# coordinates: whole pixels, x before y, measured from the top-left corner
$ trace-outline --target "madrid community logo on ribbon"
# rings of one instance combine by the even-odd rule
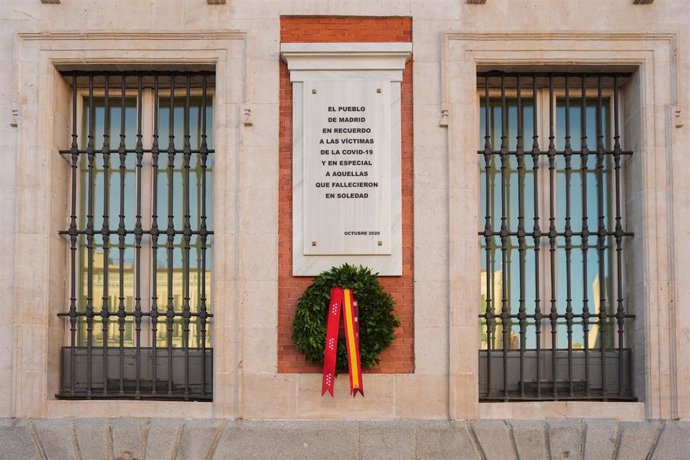
[[[322,397],[327,391],[333,396],[336,365],[341,312],[343,317],[350,381],[350,395],[355,396],[358,392],[364,396],[363,391],[359,338],[359,318],[358,305],[353,295],[352,289],[346,289],[336,286],[331,289],[327,323],[326,345],[324,352],[324,361],[322,391]]]

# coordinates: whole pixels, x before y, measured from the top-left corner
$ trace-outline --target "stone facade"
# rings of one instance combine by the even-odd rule
[[[336,457],[377,457],[383,445],[391,456],[509,458],[600,458],[676,458],[686,447],[690,414],[690,336],[690,246],[686,240],[690,217],[690,170],[684,156],[690,133],[685,113],[690,101],[690,10],[683,1],[634,2],[630,0],[489,0],[485,2],[406,0],[229,0],[223,3],[200,0],[67,0],[60,2],[5,0],[0,6],[0,206],[0,262],[0,418],[0,458],[123,458],[127,451],[135,458],[226,458],[241,452],[269,456],[279,447],[297,458],[307,446],[329,438]],[[480,339],[477,317],[480,305],[478,179],[476,164],[477,112],[476,76],[478,69],[520,64],[540,68],[621,66],[633,72],[625,98],[624,141],[639,153],[628,172],[626,212],[636,234],[630,253],[626,285],[629,307],[636,315],[633,337],[636,402],[561,402],[478,403],[478,347]],[[161,66],[212,65],[217,70],[214,109],[215,165],[213,300],[214,398],[212,404],[147,401],[58,401],[59,347],[67,342],[65,325],[56,315],[66,306],[67,245],[57,232],[64,228],[67,214],[67,167],[56,151],[69,145],[69,96],[60,69],[97,67],[122,69],[154,64]],[[411,167],[403,201],[407,265],[406,277],[388,284],[404,304],[407,329],[380,372],[365,375],[366,398],[348,399],[345,378],[338,379],[335,399],[319,397],[321,377],[297,358],[289,342],[290,307],[306,281],[289,277],[286,219],[290,218],[285,145],[291,145],[288,77],[280,56],[281,36],[298,42],[300,21],[324,18],[377,18],[411,26],[411,38],[402,33],[399,40],[413,43],[402,110],[409,110],[409,138],[403,139]],[[334,23],[322,32],[310,22],[308,41],[331,41],[340,30]],[[362,37],[379,32],[359,30]]]

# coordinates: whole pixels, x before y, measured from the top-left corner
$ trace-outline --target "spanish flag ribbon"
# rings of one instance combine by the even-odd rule
[[[363,396],[362,374],[360,357],[359,340],[358,306],[351,289],[344,289],[338,286],[331,289],[328,313],[326,341],[324,356],[324,361],[322,391],[322,397],[327,391],[333,396],[337,354],[337,349],[341,310],[343,314],[345,337],[347,352],[347,359],[350,377],[350,392],[353,397],[359,392]]]

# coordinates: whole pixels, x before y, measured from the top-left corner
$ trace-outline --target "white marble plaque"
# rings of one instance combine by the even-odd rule
[[[304,229],[304,253],[308,255],[358,255],[391,253],[391,181],[390,134],[389,83],[385,81],[354,80],[305,82],[304,91],[303,209]]]
[[[383,276],[402,276],[401,126],[401,90],[402,72],[411,51],[410,43],[288,43],[281,45],[283,58],[288,64],[293,96],[293,276],[315,275],[343,263],[366,266]]]

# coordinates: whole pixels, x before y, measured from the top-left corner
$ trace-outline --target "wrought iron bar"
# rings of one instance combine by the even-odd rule
[[[137,77],[137,110],[136,173],[135,177],[136,183],[135,247],[135,313],[134,311],[136,356],[135,361],[135,398],[139,399],[141,392],[141,324],[142,318],[141,295],[141,251],[143,234],[142,231],[142,172],[143,164],[142,103],[143,99],[142,76],[140,73]]]
[[[630,156],[634,155],[632,151],[626,151],[622,150],[620,153],[621,157]],[[579,150],[571,149],[571,156],[578,156],[584,154]],[[565,152],[561,151],[556,151],[553,155],[557,158],[565,156]],[[546,151],[542,151],[537,154],[541,156],[548,157],[550,152]],[[517,156],[517,151],[508,151],[507,154],[509,156]],[[607,151],[605,155],[613,156],[614,151]],[[477,153],[479,155],[483,155],[485,150],[478,150]],[[498,151],[493,151],[492,154],[496,155],[500,155],[500,150]],[[69,153],[68,151],[64,151],[65,153]]]
[[[492,382],[492,365],[491,361],[493,344],[494,313],[493,298],[493,252],[492,250],[493,238],[491,231],[493,227],[492,218],[493,187],[491,177],[491,167],[493,160],[493,152],[491,141],[491,106],[489,97],[488,76],[485,79],[485,147],[484,151],[486,192],[484,238],[485,236],[486,270],[486,303],[485,316],[487,343],[487,381],[490,389]]]
[[[123,74],[121,79],[120,114],[120,140],[118,149],[119,157],[120,184],[119,203],[118,239],[119,259],[119,298],[118,313],[119,335],[119,394],[124,396],[124,343],[126,312],[125,305],[124,280],[124,263],[126,238],[125,211],[126,162],[127,157],[126,146],[126,78]]]
[[[556,282],[556,242],[557,242],[555,221],[556,217],[555,205],[556,181],[556,159],[555,155],[556,149],[555,143],[554,120],[554,100],[553,77],[549,75],[549,90],[548,94],[549,98],[549,146],[548,148],[549,154],[548,158],[549,162],[549,240],[550,262],[550,313],[551,329],[552,367],[553,399],[558,400],[557,373],[557,339],[558,317]]]
[[[122,232],[125,236],[132,235],[136,235],[136,229],[126,229]],[[180,229],[172,230],[172,234],[176,236],[179,235],[184,235],[184,230]],[[151,235],[153,231],[149,230],[143,229],[141,230],[142,235]],[[193,230],[193,229],[188,232],[192,235],[199,235],[201,234],[200,230]],[[86,235],[88,231],[84,230],[77,230],[76,233],[78,235]],[[58,233],[62,235],[68,235],[70,234],[69,230],[65,231],[59,231]],[[116,228],[108,230],[112,233],[118,233],[118,228],[114,227]],[[210,235],[214,233],[213,231],[209,230],[206,233]],[[610,234],[615,236],[615,232],[611,231]],[[628,236],[628,232],[624,232],[624,236]],[[214,153],[209,150],[209,154]],[[181,151],[177,151],[177,153],[182,153]]]
[[[606,299],[606,288],[607,288],[605,267],[606,231],[604,200],[604,169],[605,155],[603,120],[602,112],[603,108],[602,85],[601,79],[600,75],[597,79],[597,163],[596,167],[597,181],[597,210],[598,214],[597,237],[597,248],[599,279],[599,317],[600,351],[603,357],[606,349],[607,308]],[[603,399],[607,400],[606,381],[606,361],[602,359],[601,375],[603,395]]]
[[[501,245],[501,312],[503,364],[502,372],[503,376],[503,386],[504,398],[508,398],[508,365],[507,357],[509,337],[509,320],[510,308],[508,294],[508,235],[507,237],[508,227],[507,219],[508,179],[509,169],[507,153],[509,149],[507,130],[508,119],[505,89],[505,80],[502,75],[500,84],[501,90],[501,153],[500,157],[501,165],[501,233],[500,237]]]
[[[519,257],[519,290],[518,311],[520,342],[520,383],[519,388],[520,396],[525,397],[525,391],[524,384],[525,366],[524,353],[526,346],[526,328],[527,318],[525,300],[525,282],[526,247],[525,234],[525,198],[524,194],[525,182],[525,166],[523,136],[523,124],[522,101],[520,76],[516,76],[517,98],[517,129],[516,144],[517,160],[518,182],[518,247]]]
[[[159,149],[159,76],[155,74],[154,81],[154,99],[152,157],[152,210],[151,229],[152,261],[151,265],[152,273],[151,318],[151,335],[152,333],[151,345],[153,350],[152,359],[152,394],[156,396],[157,392],[157,361],[158,350],[157,345],[158,321],[159,312],[158,311],[158,242],[159,233],[158,218],[158,199]]]
[[[580,158],[581,170],[582,204],[581,209],[582,215],[581,238],[583,281],[582,321],[583,327],[583,340],[585,367],[585,396],[589,397],[591,393],[589,370],[589,319],[588,290],[588,264],[589,232],[587,207],[588,199],[587,189],[588,179],[588,158],[589,152],[587,140],[587,102],[586,81],[585,76],[581,76],[581,118],[580,122],[581,130],[580,149],[582,153]]]
[[[71,149],[61,149],[57,151],[62,155],[70,155],[74,153],[79,155],[87,155],[89,152],[85,149],[77,149],[75,153]],[[125,153],[130,154],[136,154],[137,152],[136,148],[132,148],[130,149],[125,149]],[[200,155],[201,151],[198,149],[191,149],[190,153],[194,155]],[[145,154],[153,153],[152,149],[147,149],[145,148],[141,151]],[[102,149],[94,149],[93,153],[97,154],[101,154],[103,153]],[[624,151],[620,153],[623,155],[630,155],[633,153]],[[213,149],[208,149],[206,153],[214,153]],[[515,155],[515,152],[509,152],[509,155]]]
[[[104,179],[103,194],[103,217],[101,233],[103,240],[103,291],[101,315],[103,335],[103,381],[102,394],[107,396],[108,392],[107,380],[108,374],[108,355],[109,301],[109,260],[110,238],[109,219],[110,197],[110,126],[109,81],[110,77],[106,76],[105,80],[104,97],[104,126],[102,155],[103,161],[103,175]]]
[[[617,311],[616,315],[618,328],[618,342],[619,396],[624,395],[623,380],[625,371],[623,358],[624,340],[624,323],[626,316],[623,301],[622,257],[623,231],[621,219],[621,180],[620,176],[621,168],[621,150],[619,124],[619,100],[618,77],[614,76],[613,98],[614,124],[614,168],[615,220],[616,268],[617,306]]]
[[[535,311],[534,315],[536,340],[536,387],[537,397],[541,398],[541,375],[540,371],[541,361],[541,325],[543,317],[541,309],[540,263],[541,235],[539,216],[540,199],[539,198],[539,156],[540,152],[538,128],[537,105],[537,94],[536,75],[532,75],[533,123],[533,141],[532,150],[533,172],[533,189],[534,219],[532,236],[534,240],[535,286]]]
[[[71,198],[69,230],[68,230],[70,245],[70,291],[69,312],[68,314],[70,326],[70,352],[73,356],[76,352],[76,343],[77,321],[78,316],[77,305],[76,281],[78,274],[76,253],[77,249],[78,234],[77,221],[77,190],[79,159],[78,152],[78,144],[77,125],[73,123],[71,138],[71,160],[70,164],[71,176]],[[70,394],[74,396],[76,392],[75,383],[76,369],[73,359],[70,363]],[[72,91],[72,105],[73,119],[77,120],[77,85],[74,83]],[[72,78],[76,81],[76,75],[72,74]]]
[[[94,254],[94,212],[95,190],[94,184],[95,174],[95,156],[94,152],[95,138],[95,112],[93,88],[93,76],[90,75],[88,91],[89,106],[87,148],[88,154],[87,179],[88,183],[87,198],[86,223],[87,269],[87,290],[85,312],[87,336],[87,398],[91,396],[92,390],[92,362],[93,324],[94,311],[93,298]]]
[[[571,237],[576,236],[582,238],[583,232],[579,231],[571,231],[570,233]],[[607,230],[603,231],[605,236],[616,236],[615,230]],[[564,231],[556,231],[555,234],[558,237],[564,237],[567,233]],[[508,231],[508,235],[517,237],[519,233],[516,229],[515,231]],[[494,236],[500,236],[501,234],[500,230],[496,231],[495,230],[488,232]],[[622,236],[634,236],[633,232],[626,231],[622,231]],[[534,236],[534,232],[525,232],[525,235],[532,237]],[[483,231],[479,234],[484,235]]]
[[[200,151],[202,152],[200,157],[201,165],[201,191],[200,234],[199,236],[201,245],[200,272],[201,283],[200,284],[200,296],[199,313],[201,336],[202,356],[206,356],[206,322],[207,318],[206,291],[206,265],[207,231],[206,192],[207,183],[206,179],[208,155],[207,134],[207,122],[206,115],[208,100],[206,75],[202,76],[203,82],[201,113],[201,138]],[[202,359],[202,395],[206,395],[206,362]]]
[[[183,227],[184,231],[183,240],[183,325],[183,345],[185,352],[185,398],[189,398],[189,344],[190,322],[190,284],[189,280],[190,266],[190,243],[191,237],[190,206],[189,179],[190,171],[191,148],[190,143],[190,121],[189,117],[190,105],[190,78],[187,74],[186,81],[185,107],[183,121],[184,136],[183,153]]]
[[[169,125],[168,162],[167,166],[168,174],[168,213],[167,240],[166,244],[168,261],[167,279],[168,283],[168,296],[166,329],[167,337],[168,359],[168,394],[172,394],[173,390],[173,380],[172,376],[173,370],[172,350],[173,346],[172,342],[173,324],[175,315],[174,308],[173,281],[173,269],[174,265],[173,256],[175,231],[174,218],[174,168],[176,149],[175,151],[174,110],[175,75],[171,73],[170,78],[169,113]]]
[[[565,76],[565,144],[564,148],[565,170],[565,190],[566,194],[565,221],[565,245],[566,267],[566,329],[568,345],[568,386],[569,396],[572,397],[574,392],[572,368],[573,363],[572,358],[573,337],[572,304],[572,285],[571,281],[572,273],[572,236],[571,213],[571,186],[572,164],[572,155],[570,121],[570,95],[568,81],[568,76]]]

